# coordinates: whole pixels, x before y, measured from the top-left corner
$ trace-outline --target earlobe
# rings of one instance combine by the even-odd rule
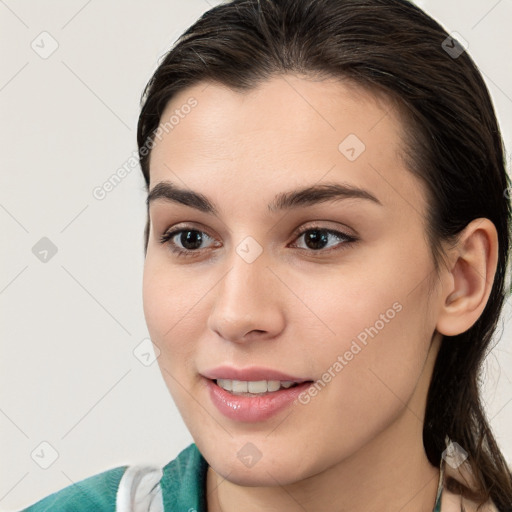
[[[481,315],[484,309],[491,291],[496,271],[498,255],[498,242],[496,228],[490,220],[485,218],[480,218],[474,220],[463,230],[451,261],[451,270],[445,270],[450,273],[449,277],[450,285],[443,290],[436,330],[444,335],[453,336],[460,334],[471,328]]]

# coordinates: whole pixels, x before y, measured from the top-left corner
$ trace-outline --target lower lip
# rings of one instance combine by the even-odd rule
[[[312,383],[311,381],[303,383],[288,389],[283,389],[264,395],[251,397],[242,395],[234,395],[220,387],[212,380],[206,378],[206,384],[209,391],[211,400],[221,413],[227,417],[234,420],[244,422],[260,422],[266,420],[292,404],[302,392],[308,389]]]

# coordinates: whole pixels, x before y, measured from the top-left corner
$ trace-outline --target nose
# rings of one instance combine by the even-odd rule
[[[273,339],[285,328],[285,313],[280,299],[283,286],[272,271],[267,267],[267,263],[263,255],[249,264],[236,254],[233,255],[231,268],[215,289],[216,294],[210,315],[208,319],[208,328],[224,339],[238,343],[246,343],[252,340]]]

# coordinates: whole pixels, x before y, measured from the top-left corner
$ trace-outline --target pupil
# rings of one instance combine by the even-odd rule
[[[200,232],[192,230],[182,232],[180,241],[184,248],[189,250],[198,249],[200,246],[202,241],[202,237]]]
[[[308,248],[313,249],[320,249],[324,247],[328,242],[327,233],[323,232],[319,230],[311,230],[306,234],[305,241]]]

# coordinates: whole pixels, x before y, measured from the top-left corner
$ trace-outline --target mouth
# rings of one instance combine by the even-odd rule
[[[264,422],[274,415],[300,401],[300,395],[309,388],[313,381],[297,375],[293,375],[271,367],[255,366],[239,368],[227,364],[213,368],[205,369],[200,373],[204,380],[211,403],[226,417],[237,422]]]
[[[237,422],[248,423],[265,422],[275,415],[300,401],[300,395],[308,389],[313,381],[302,380],[298,381],[286,380],[257,380],[253,381],[219,378],[214,379],[205,378],[206,387],[212,404],[226,417]]]

